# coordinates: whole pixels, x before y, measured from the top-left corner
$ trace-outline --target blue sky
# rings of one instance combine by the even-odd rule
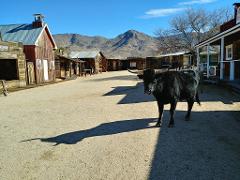
[[[37,13],[41,13],[45,15],[45,20],[48,24],[52,33],[54,34],[63,33],[76,33],[93,36],[94,35],[98,35],[112,38],[130,29],[132,29],[152,35],[159,28],[167,29],[169,26],[169,22],[172,17],[177,15],[183,13],[184,9],[189,7],[198,8],[203,8],[209,10],[224,7],[232,7],[232,4],[237,1],[231,0],[13,0],[9,1],[0,1],[0,24],[28,23],[32,22],[33,18],[32,14]]]

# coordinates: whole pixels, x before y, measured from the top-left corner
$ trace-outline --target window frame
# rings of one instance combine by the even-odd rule
[[[137,66],[137,62],[130,62],[130,67],[132,68],[136,68]]]
[[[233,58],[233,45],[231,44],[227,46],[226,47],[226,60],[232,60]],[[231,49],[231,57],[229,57],[229,55],[228,50]]]
[[[240,23],[240,7],[237,8],[236,17],[236,24]]]

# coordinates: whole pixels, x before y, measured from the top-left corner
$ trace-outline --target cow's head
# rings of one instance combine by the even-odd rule
[[[154,90],[154,85],[155,73],[153,69],[147,69],[143,71],[143,75],[144,89],[144,93],[151,94]]]

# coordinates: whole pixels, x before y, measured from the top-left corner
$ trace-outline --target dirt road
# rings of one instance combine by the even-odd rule
[[[125,71],[120,72],[111,72],[67,82],[12,93],[7,97],[0,96],[0,179],[8,180],[23,179],[69,179],[73,180],[98,179],[114,179],[135,180],[148,179],[190,179],[232,179],[240,179],[240,98],[224,89],[213,86],[204,86],[204,93],[199,95],[203,106],[194,105],[191,122],[184,121],[185,111],[187,107],[185,102],[180,102],[177,106],[177,110],[175,118],[175,128],[167,129],[169,105],[165,109],[162,128],[154,128],[158,112],[156,103],[152,97],[143,94],[142,83],[134,76]]]

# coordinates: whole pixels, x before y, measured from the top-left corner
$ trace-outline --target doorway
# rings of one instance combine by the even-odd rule
[[[43,60],[43,69],[44,77],[44,81],[48,81],[49,80],[48,71],[48,61],[47,60]]]

